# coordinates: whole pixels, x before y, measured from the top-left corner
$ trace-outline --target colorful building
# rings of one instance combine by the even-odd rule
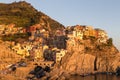
[[[62,49],[60,51],[56,53],[56,62],[60,62],[63,57],[64,57],[67,52],[66,50]]]
[[[98,33],[98,42],[102,43],[106,43],[108,39],[107,33],[103,30],[99,29],[95,29]]]

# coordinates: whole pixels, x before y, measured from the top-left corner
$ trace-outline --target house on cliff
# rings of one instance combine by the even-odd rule
[[[103,30],[99,29],[94,29],[97,31],[98,35],[98,43],[106,43],[108,39],[107,33]]]
[[[5,26],[4,25],[0,25],[0,35],[2,35],[4,30],[5,30]]]
[[[96,37],[97,36],[96,32],[93,28],[92,26],[88,26],[80,25],[74,25],[76,26],[72,26],[72,30],[68,31],[68,38],[75,38],[81,40],[83,40],[84,37],[88,37],[91,36]]]
[[[84,27],[79,25],[76,25],[73,32],[73,36],[78,39],[82,40],[83,39],[83,35]]]
[[[56,52],[56,62],[60,62],[63,57],[64,57],[67,52],[66,50],[62,49],[60,51]]]
[[[97,33],[96,32],[92,26],[85,26],[84,35],[86,37],[92,36],[93,37],[97,37]]]
[[[29,51],[31,48],[31,47],[27,45],[17,43],[19,44],[16,45],[12,47],[14,48],[12,48],[18,55],[22,55],[24,59],[25,56],[29,56]]]

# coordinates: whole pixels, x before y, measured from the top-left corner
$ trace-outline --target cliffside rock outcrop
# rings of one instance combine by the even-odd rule
[[[20,56],[15,53],[10,49],[8,44],[4,42],[0,42],[0,70],[2,70],[6,68],[7,66],[15,63],[21,59],[21,56]]]
[[[74,53],[64,65],[64,62],[62,66],[64,70],[65,67],[65,70],[69,72],[71,74],[80,74],[81,75],[87,73],[92,73],[94,70],[94,66],[95,56],[88,54],[83,54],[85,53],[82,54],[78,53]]]
[[[109,46],[108,46],[104,44],[98,45],[96,47],[96,44],[91,44],[87,45],[79,44],[80,45],[73,46],[69,46],[68,51],[69,52],[65,55],[60,63],[60,68],[64,70],[64,71],[69,73],[70,74],[76,74],[81,75],[94,73],[109,72],[116,72],[116,68],[120,66],[120,53],[118,53],[118,50],[113,46],[115,45]],[[92,47],[89,47],[90,46]],[[100,47],[97,47],[98,46]],[[81,49],[78,49],[79,48]]]

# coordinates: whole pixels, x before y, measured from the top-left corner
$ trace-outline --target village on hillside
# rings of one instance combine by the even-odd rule
[[[114,80],[119,79],[120,73],[120,53],[119,51],[114,44],[112,38],[110,38],[105,30],[89,25],[84,25],[78,24],[69,26],[65,26],[59,22],[52,18],[39,10],[42,6],[43,5],[44,7],[48,6],[43,4],[41,5],[37,5],[36,9],[34,8],[36,5],[30,5],[35,3],[31,1],[21,0],[19,1],[15,1],[11,3],[9,2],[11,1],[2,1],[3,3],[0,2],[0,80],[84,80],[82,79],[89,80],[94,80],[103,79],[103,78],[107,80],[116,79]],[[73,11],[68,10],[68,7],[66,7],[66,11],[69,11],[75,13],[74,9]],[[62,12],[60,6],[56,11]],[[83,11],[85,7],[82,4],[81,8]],[[79,14],[75,16],[79,16],[75,19],[75,22],[80,15]],[[62,18],[64,18],[64,14],[63,16],[61,15]],[[85,20],[81,18],[80,18],[80,20]],[[65,23],[64,19],[62,22]],[[96,12],[97,8],[96,10],[92,12]],[[72,17],[72,23],[73,21],[74,17],[73,19]],[[93,21],[93,25],[95,21]],[[75,7],[78,8],[79,6]],[[86,20],[89,21],[90,19]],[[68,18],[65,19],[68,20]],[[111,25],[110,24],[109,29]],[[103,12],[105,11],[100,11]],[[92,13],[95,14],[97,13]]]
[[[15,27],[14,23],[9,25],[0,25],[0,36],[4,36],[17,34],[19,33],[23,34],[25,33],[29,33],[29,37],[28,40],[24,41],[14,42],[16,41],[5,41],[8,42],[10,45],[10,49],[12,49],[16,54],[20,55],[24,58],[29,58],[33,60],[34,61],[39,61],[43,62],[47,61],[56,62],[56,63],[61,61],[62,57],[68,52],[67,49],[70,46],[76,46],[76,42],[80,42],[86,40],[84,39],[94,38],[96,39],[98,44],[101,43],[106,43],[108,39],[107,33],[103,30],[99,29],[95,29],[91,26],[78,25],[72,26],[67,26],[67,27],[63,29],[59,29],[52,33],[48,30],[44,28],[39,24],[34,25],[29,27],[29,28]]]

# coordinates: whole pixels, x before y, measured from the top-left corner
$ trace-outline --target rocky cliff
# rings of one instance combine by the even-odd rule
[[[21,60],[22,58],[22,57],[18,55],[10,49],[9,43],[0,41],[0,71],[5,69],[7,66],[15,63]]]
[[[117,67],[119,67],[120,65],[120,54],[117,49],[116,49],[114,45],[108,45],[108,43],[104,44],[103,43],[99,44],[95,42],[93,44],[93,41],[89,39],[87,40],[85,40],[76,42],[76,46],[73,46],[69,45],[67,49],[68,51],[68,52],[64,57],[60,63],[58,67],[62,70],[64,71],[62,72],[66,72],[73,75],[74,74],[82,75],[94,73],[109,72],[115,72]]]

